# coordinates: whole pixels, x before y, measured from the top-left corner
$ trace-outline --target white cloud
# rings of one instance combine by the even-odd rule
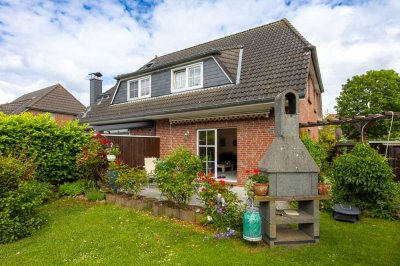
[[[285,1],[230,1],[226,0],[212,1],[187,1],[169,0],[157,2],[156,6],[146,13],[139,11],[136,1],[129,12],[117,1],[84,1],[90,10],[86,10],[80,0],[69,3],[30,1],[14,1],[8,6],[0,3],[0,103],[9,102],[23,94],[58,82],[63,84],[80,100],[88,104],[89,95],[87,74],[96,71],[102,72],[105,77],[104,87],[108,88],[114,83],[112,76],[133,71],[157,55],[161,55],[286,17],[290,20],[299,31],[317,48],[325,91],[323,98],[324,110],[328,109],[332,113],[335,100],[347,78],[371,69],[391,68],[400,71],[400,45],[400,19],[397,15],[400,11],[400,0],[361,2],[356,5],[337,5],[338,1],[315,0],[305,4],[295,1],[289,6],[285,5]]]

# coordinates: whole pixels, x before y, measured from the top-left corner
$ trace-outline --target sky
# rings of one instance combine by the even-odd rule
[[[156,55],[160,56],[181,49],[285,18],[287,18],[307,40],[316,46],[324,88],[323,99],[323,109],[325,114],[334,112],[335,101],[347,79],[373,69],[392,69],[400,73],[400,0],[364,0],[345,1],[333,0],[248,0],[244,1],[212,0],[154,0],[141,0],[137,1],[117,0],[70,1],[66,0],[30,0],[16,1],[0,0],[0,104],[12,101],[21,95],[59,82],[86,106],[89,102],[89,87],[88,74],[99,71],[104,75],[103,91],[114,85],[116,75],[134,71],[152,59]]]

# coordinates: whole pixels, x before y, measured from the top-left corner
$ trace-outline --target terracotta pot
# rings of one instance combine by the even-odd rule
[[[318,194],[321,195],[327,195],[329,191],[329,186],[327,184],[323,183],[319,183],[318,186]]]
[[[257,196],[266,196],[268,193],[269,183],[255,183],[254,186],[254,194]]]

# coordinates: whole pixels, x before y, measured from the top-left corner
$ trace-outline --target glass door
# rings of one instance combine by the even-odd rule
[[[217,142],[216,144],[217,138],[217,129],[207,129],[203,130],[197,130],[197,153],[203,160],[203,169],[206,174],[211,172],[214,174],[216,173],[217,161]]]

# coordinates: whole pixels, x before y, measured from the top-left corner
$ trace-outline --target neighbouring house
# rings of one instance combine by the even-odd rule
[[[57,84],[32,92],[23,95],[12,102],[0,105],[0,112],[7,114],[16,114],[24,112],[29,112],[35,115],[46,113],[50,113],[51,117],[55,119],[58,123],[73,120],[79,117],[81,113],[85,111],[85,106],[79,101],[67,90],[61,84]]]
[[[238,185],[243,186],[249,174],[244,170],[255,168],[263,157],[274,138],[274,120],[273,109],[275,95],[288,88],[295,90],[300,95],[300,122],[315,122],[322,117],[321,96],[323,89],[316,50],[286,19],[282,20],[208,42],[165,55],[156,57],[134,72],[118,75],[115,86],[103,93],[102,88],[101,75],[92,75],[90,82],[91,104],[81,121],[90,124],[95,130],[105,133],[156,136],[160,137],[160,155],[164,156],[181,144],[188,147],[195,153],[203,157],[205,170],[215,173]],[[313,139],[318,137],[317,128],[311,128],[307,132]]]

